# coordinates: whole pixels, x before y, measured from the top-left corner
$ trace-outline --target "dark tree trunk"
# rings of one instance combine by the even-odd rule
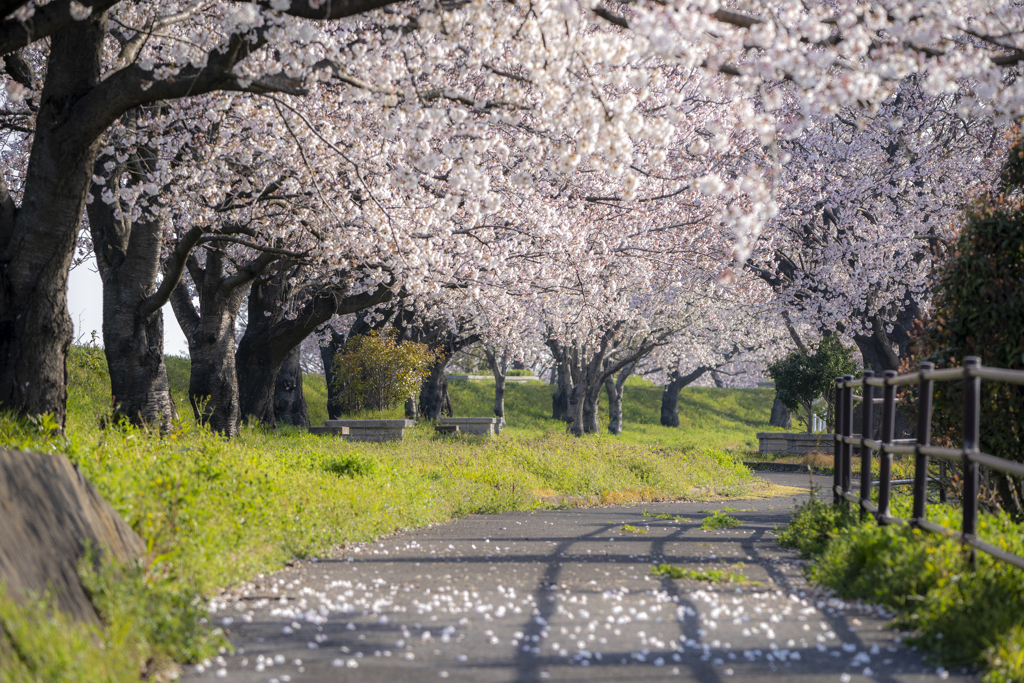
[[[275,258],[266,254],[262,255],[248,267],[228,275],[225,266],[225,258],[222,252],[211,248],[207,253],[205,267],[201,267],[193,255],[189,260],[189,270],[200,298],[200,308],[197,313],[184,283],[177,285],[171,298],[172,308],[188,342],[191,361],[189,397],[197,421],[210,426],[213,430],[230,437],[237,434],[240,423],[239,393],[235,361],[235,325],[238,312],[248,286],[257,275],[268,267]]]
[[[501,418],[504,423],[505,415],[505,403],[506,379],[504,375],[495,375],[495,389],[494,412],[495,417]]]
[[[871,369],[875,372],[876,376],[881,375],[887,370],[899,372],[902,360],[901,356],[908,344],[900,343],[905,335],[900,325],[896,325],[894,329],[894,335],[899,353],[892,348],[894,341],[886,332],[884,322],[876,316],[873,322],[873,333],[869,335],[855,335],[854,340],[862,355],[862,361],[865,368]],[[915,420],[911,418],[902,410],[897,410],[894,426],[895,438],[908,438],[914,436],[916,428]],[[859,411],[855,411],[855,419],[859,420]]]
[[[268,427],[276,427],[276,393],[279,387],[278,375],[286,358],[312,333],[336,314],[344,314],[356,312],[391,297],[391,291],[384,286],[372,292],[345,297],[346,285],[324,287],[312,292],[299,290],[299,268],[282,269],[270,276],[257,279],[250,290],[248,306],[248,326],[239,343],[236,355],[242,416],[254,418]],[[300,295],[306,295],[306,302],[294,317],[285,316],[286,305]]]
[[[167,432],[176,414],[170,393],[163,351],[164,333],[162,307],[181,278],[184,261],[202,234],[200,229],[190,230],[180,238],[168,260],[162,283],[157,283],[163,246],[163,225],[157,221],[131,222],[127,217],[117,218],[116,211],[123,208],[116,197],[113,204],[97,200],[86,206],[97,265],[103,284],[103,339],[111,385],[115,419],[124,418],[136,425],[151,425]],[[130,167],[133,180],[138,181],[152,168],[155,159],[149,150],[141,149],[134,154]],[[102,177],[107,157],[100,157],[96,163],[95,174]],[[107,179],[107,184],[117,186],[122,178],[117,174]],[[94,186],[94,196],[101,196],[102,187]]]
[[[990,477],[995,480],[1000,509],[1010,514],[1013,519],[1020,519],[1024,514],[1024,482],[1007,474],[990,471]]]
[[[341,413],[338,403],[337,391],[334,385],[334,358],[345,342],[345,337],[337,332],[329,324],[320,329],[319,335],[329,335],[325,344],[320,345],[320,353],[324,368],[327,391],[327,404],[328,420],[340,419]]]
[[[567,416],[569,424],[569,429],[571,434],[578,437],[584,435],[584,403],[583,388],[578,384],[569,391],[567,403]]]
[[[278,392],[284,388],[279,378],[284,363],[302,342],[302,329],[282,340],[275,327],[288,322],[283,315],[284,308],[295,293],[294,279],[298,276],[294,269],[284,269],[269,276],[256,279],[249,290],[247,325],[234,357],[238,375],[240,412],[242,417],[255,420],[265,427],[275,429],[278,416]],[[313,329],[329,319],[329,315],[317,321]],[[308,418],[303,414],[301,421],[308,427]],[[300,370],[298,382],[302,383]]]
[[[716,388],[725,388],[725,383],[719,372],[716,370],[711,370],[711,375],[714,382]]]
[[[608,400],[609,406],[609,421],[608,430],[610,434],[617,435],[621,434],[622,430],[622,388],[616,386],[614,379],[610,377],[605,380],[604,386]]]
[[[552,418],[556,420],[569,421],[568,390],[566,378],[561,364],[557,363],[552,371],[557,378],[557,387],[552,396]]]
[[[679,427],[678,409],[680,392],[682,388],[695,381],[709,369],[703,366],[686,375],[680,375],[678,371],[674,371],[670,376],[670,381],[663,391],[661,409],[661,425],[669,427]]]
[[[606,379],[621,371],[627,369],[622,378],[624,382],[632,367],[659,344],[662,340],[649,340],[616,359],[613,354],[616,350],[616,328],[605,330],[599,343],[594,347],[567,346],[554,339],[549,339],[546,343],[560,368],[560,382],[564,380],[568,395],[568,418],[570,422],[569,430],[575,437],[587,433],[596,433],[600,432],[599,410],[600,393]]]
[[[609,424],[608,429],[610,434],[619,435],[622,431],[622,404],[625,382],[635,368],[635,364],[630,364],[623,368],[616,377],[608,376],[605,380],[604,386],[609,404]]]
[[[791,415],[783,403],[776,397],[771,410],[770,425],[783,428],[791,428],[792,422]]]
[[[66,362],[73,335],[73,325],[67,309],[68,274],[99,142],[98,136],[83,134],[70,110],[82,93],[99,83],[103,41],[106,33],[107,13],[96,13],[71,29],[60,31],[51,38],[45,81],[40,98],[21,205],[17,209],[4,181],[0,178],[0,407],[21,414],[50,413],[62,427],[66,416]]]
[[[242,295],[222,299],[202,301],[199,312],[195,311],[184,284],[180,284],[172,297],[172,307],[188,342],[191,365],[189,388],[189,399],[197,421],[210,426],[213,430],[230,437],[237,434],[240,422],[239,397],[235,361],[235,323]]]
[[[584,392],[583,411],[583,429],[584,433],[600,433],[600,427],[599,403],[601,384],[595,387],[591,388]]]
[[[277,375],[274,398],[274,414],[277,421],[296,426],[308,428],[310,424],[308,416],[307,407],[303,392],[303,375],[300,362],[301,350],[301,345],[293,348],[283,361]]]
[[[434,364],[429,375],[422,385],[419,398],[419,413],[427,420],[438,420],[442,415],[453,416],[452,404],[448,390],[448,382],[444,374],[451,356],[446,356]]]
[[[500,418],[504,424],[505,412],[505,408],[504,404],[506,387],[506,379],[508,367],[508,354],[504,352],[496,352],[485,345],[484,348],[485,357],[494,379],[495,385],[494,416]]]
[[[416,397],[409,397],[405,403],[405,418],[411,420],[419,420],[419,409],[418,402]]]

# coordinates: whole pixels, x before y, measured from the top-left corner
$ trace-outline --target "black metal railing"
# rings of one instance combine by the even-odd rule
[[[980,405],[980,383],[982,379],[1024,385],[1024,371],[982,367],[979,357],[966,357],[963,368],[935,369],[932,363],[922,363],[918,371],[901,375],[887,370],[881,378],[866,370],[862,378],[856,379],[849,375],[836,379],[834,491],[834,504],[857,503],[863,516],[871,515],[881,524],[909,524],[930,532],[955,538],[969,547],[986,553],[1000,560],[1024,569],[1024,558],[1014,555],[977,538],[980,465],[1008,474],[1024,477],[1024,464],[979,452]],[[962,529],[957,532],[927,520],[927,490],[929,482],[929,462],[931,458],[944,462],[960,462],[963,468],[961,500],[962,508]],[[933,389],[934,381],[962,380],[964,400],[962,447],[958,449],[930,445]],[[893,517],[890,512],[893,454],[915,455],[912,517],[908,519]],[[917,383],[918,387],[916,439],[894,439],[896,412],[896,388]],[[856,495],[851,492],[851,462],[853,446],[859,447],[861,461],[860,490]],[[880,440],[868,438],[874,431],[874,407],[877,402],[883,406]],[[854,403],[858,399],[861,403],[861,434],[852,434]],[[872,482],[871,462],[874,452],[879,456],[880,474],[878,482]],[[878,487],[877,505],[870,500],[875,483]],[[882,389],[881,400],[874,397],[876,386]],[[861,397],[853,394],[854,387],[861,387]]]

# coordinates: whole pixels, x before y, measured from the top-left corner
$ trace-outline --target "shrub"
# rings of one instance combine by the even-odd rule
[[[337,391],[339,406],[343,412],[352,413],[368,408],[374,410],[389,410],[410,396],[416,393],[436,359],[436,354],[424,344],[413,342],[398,342],[395,330],[353,336],[334,357],[334,386]]]
[[[951,539],[902,525],[880,526],[872,519],[858,523],[853,513],[837,512],[838,506],[814,503],[802,507],[779,539],[785,546],[795,547],[816,558],[808,569],[809,577],[833,589],[843,596],[885,605],[897,613],[894,626],[913,632],[908,642],[928,650],[944,666],[972,664],[992,667],[986,682],[1020,681],[1020,633],[1024,625],[1024,571],[979,552],[976,567],[970,563],[962,545]],[[1024,527],[1004,513],[996,515],[983,514],[979,521],[979,537],[1014,554],[1024,554]],[[957,528],[961,519],[961,509],[946,505],[929,506],[929,520],[948,528]],[[900,497],[892,502],[895,516],[907,517],[912,501]]]
[[[857,374],[857,367],[851,359],[851,349],[844,347],[837,336],[831,335],[824,338],[811,354],[803,350],[795,351],[769,365],[766,371],[775,382],[776,396],[787,408],[805,422],[809,434],[812,430],[813,404],[823,398],[826,403],[826,420],[831,423],[834,401],[834,381],[837,376]],[[804,409],[806,417],[799,414],[800,407]]]
[[[985,658],[989,669],[983,679],[983,683],[1024,683],[1024,626],[1019,626],[1014,628],[1006,634],[994,645],[986,651]]]
[[[812,499],[800,506],[788,525],[778,533],[778,542],[782,547],[795,550],[804,558],[815,557],[823,553],[829,542],[841,530],[855,523],[856,516],[844,506],[833,505]]]
[[[1021,196],[1024,142],[1019,141],[1012,149],[1004,173],[1007,195],[980,197],[963,215],[960,234],[952,255],[939,275],[934,301],[934,312],[916,338],[916,361],[931,361],[941,368],[960,365],[967,356],[981,356],[984,365],[1024,370],[1024,337],[1019,333],[1024,326],[1024,289],[1019,285],[1024,279],[1024,200]],[[1018,462],[1024,462],[1024,386],[984,381],[982,389],[981,451]],[[935,384],[934,407],[934,434],[937,441],[957,446],[962,438],[962,386],[960,382],[941,382]],[[988,499],[1019,518],[1024,517],[1024,483],[1002,474],[993,473],[987,478]]]
[[[533,376],[533,371],[525,369],[512,369],[507,371],[506,376]]]

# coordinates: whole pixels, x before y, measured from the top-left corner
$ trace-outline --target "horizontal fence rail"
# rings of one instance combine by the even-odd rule
[[[1024,465],[979,451],[980,417],[980,383],[982,379],[1024,385],[1024,371],[983,367],[978,357],[966,357],[963,367],[936,370],[932,363],[922,363],[918,371],[901,375],[889,370],[879,377],[869,370],[858,380],[849,375],[836,378],[833,493],[835,505],[858,504],[862,518],[871,515],[881,524],[909,524],[926,531],[953,538],[970,547],[973,560],[975,549],[1024,570],[1024,559],[977,538],[979,483],[979,465],[1008,474],[1024,477]],[[930,458],[938,459],[944,473],[946,461],[963,464],[962,505],[962,528],[958,532],[927,520],[927,486],[932,479],[928,473]],[[930,441],[934,381],[963,381],[964,407],[962,447],[958,449],[933,446]],[[897,387],[918,384],[916,439],[895,439],[896,397]],[[891,487],[908,483],[913,485],[913,511],[910,520],[890,515]],[[915,455],[915,471],[913,480],[892,480],[892,456],[898,454]],[[860,467],[860,490],[855,494],[851,492],[852,449],[859,447]],[[874,409],[881,404],[882,418],[880,440],[869,438],[874,432]],[[855,401],[861,413],[861,434],[852,434]],[[880,475],[877,482],[872,480],[871,466],[873,454],[879,457]],[[870,498],[874,487],[879,490],[877,506]],[[945,501],[945,488],[940,486],[940,500]],[[875,388],[881,388],[881,397],[875,397]],[[852,393],[855,388],[860,389],[860,395]]]

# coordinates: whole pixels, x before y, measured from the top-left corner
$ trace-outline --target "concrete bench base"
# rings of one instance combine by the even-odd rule
[[[820,452],[827,453],[832,451],[834,442],[831,434],[783,433],[779,432],[757,433],[760,453],[773,453],[797,455],[802,455],[814,452]]]
[[[435,432],[441,434],[455,434],[460,432],[460,427],[457,425],[435,425]]]
[[[499,434],[502,427],[502,423],[501,418],[440,418],[439,423],[443,426],[458,426],[461,433],[477,435],[490,435]]]
[[[352,441],[379,442],[399,441],[403,439],[405,430],[415,426],[415,421],[411,420],[327,420],[324,428],[348,428],[348,439]]]

